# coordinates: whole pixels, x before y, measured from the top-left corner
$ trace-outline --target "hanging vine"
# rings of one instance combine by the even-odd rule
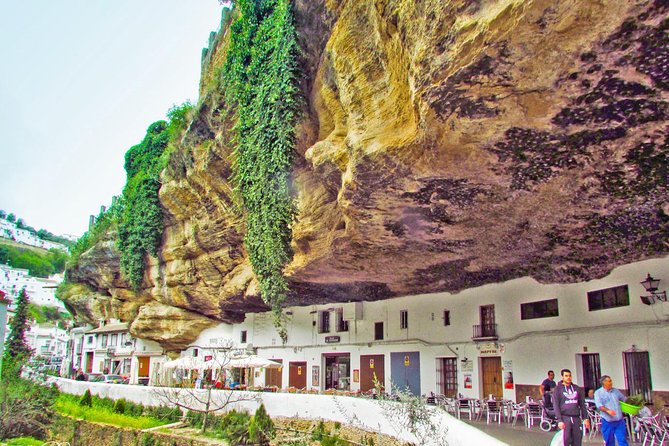
[[[295,143],[295,128],[299,112],[297,55],[298,49],[292,7],[290,0],[238,0],[235,6],[238,10],[237,18],[231,26],[231,40],[226,61],[222,71],[226,100],[236,111],[233,181],[241,197],[246,214],[247,229],[245,243],[253,269],[259,281],[262,298],[272,309],[277,330],[285,343],[287,335],[280,311],[289,289],[283,271],[293,254],[290,245],[292,237],[291,225],[295,216],[295,209],[289,188],[289,179]]]

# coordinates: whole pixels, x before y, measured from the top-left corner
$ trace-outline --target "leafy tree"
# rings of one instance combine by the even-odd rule
[[[5,342],[4,363],[16,363],[29,358],[32,354],[32,350],[27,343],[24,336],[25,332],[28,327],[28,311],[29,299],[24,287],[19,293],[16,304],[16,312],[9,324],[10,329],[9,334]],[[8,369],[6,366],[3,370],[3,375]]]
[[[16,221],[16,216],[12,213],[11,213],[7,215],[6,220],[13,223],[14,222]]]
[[[5,219],[7,215],[5,211],[4,210],[0,210],[0,218]]]

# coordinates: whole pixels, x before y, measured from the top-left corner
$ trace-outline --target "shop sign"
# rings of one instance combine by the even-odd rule
[[[409,355],[405,355],[404,359],[404,363],[405,367],[411,366],[410,365],[410,360]]]
[[[499,353],[498,347],[496,343],[484,343],[480,345],[480,355],[483,356],[497,356]]]
[[[340,336],[326,336],[325,339],[325,343],[339,343],[340,341]]]

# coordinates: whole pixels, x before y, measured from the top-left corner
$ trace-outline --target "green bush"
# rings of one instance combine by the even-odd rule
[[[204,415],[203,413],[189,410],[186,414],[186,420],[189,425],[195,428],[201,428],[202,426]]]
[[[122,398],[117,400],[116,400],[113,407],[113,412],[120,414],[125,414],[126,410],[126,400]]]
[[[221,422],[221,426],[223,427],[222,438],[223,438],[232,444],[239,445],[245,445],[249,443],[249,428],[250,418],[249,414],[232,410],[224,416]]]
[[[270,440],[276,436],[275,427],[273,422],[267,413],[263,403],[261,404],[254,415],[249,424],[248,430],[250,439],[256,444],[266,445],[269,444]]]
[[[108,409],[112,411],[114,410],[115,405],[116,401],[108,397],[100,398],[100,397],[96,395],[94,396],[93,397],[93,403],[96,407],[100,407]]]
[[[92,397],[91,393],[89,389],[87,389],[83,395],[81,397],[79,401],[79,405],[81,406],[92,407],[93,405]]]
[[[154,418],[161,420],[167,421],[173,423],[181,420],[183,416],[181,409],[178,407],[159,406],[155,407],[150,406],[145,408],[145,414]]]

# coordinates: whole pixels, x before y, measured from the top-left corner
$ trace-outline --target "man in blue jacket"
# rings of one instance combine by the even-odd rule
[[[568,369],[561,370],[562,380],[556,387],[553,393],[553,404],[556,417],[558,421],[558,427],[563,431],[563,440],[564,446],[581,446],[583,433],[581,429],[582,424],[589,428],[589,423],[583,390],[578,386],[572,383],[571,371]]]
[[[626,438],[627,432],[627,428],[620,406],[620,402],[625,400],[624,395],[617,389],[613,388],[611,376],[603,375],[601,378],[602,387],[595,392],[595,403],[598,410],[601,411],[602,423],[601,430],[606,446],[615,446],[616,438],[619,446],[629,446]]]

